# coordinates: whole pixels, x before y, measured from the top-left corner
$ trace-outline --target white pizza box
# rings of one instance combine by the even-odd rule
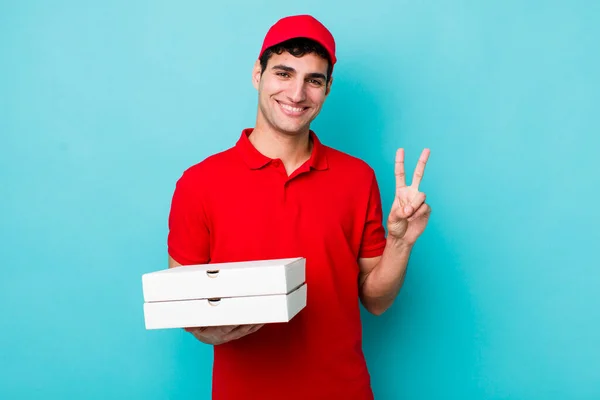
[[[203,299],[178,301],[148,302],[144,303],[145,329],[156,329],[237,325],[275,323],[288,322],[306,306],[307,288],[306,283],[301,286],[287,294],[280,294],[237,297],[224,297],[217,299]]]
[[[144,302],[157,302],[232,297],[240,297],[266,295],[285,295],[305,283],[305,257],[293,258],[222,263],[181,266],[148,273],[142,275]]]

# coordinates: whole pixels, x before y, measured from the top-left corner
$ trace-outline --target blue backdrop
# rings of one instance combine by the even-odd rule
[[[180,330],[146,331],[143,324],[141,274],[166,267],[167,215],[175,182],[186,167],[234,144],[243,128],[254,125],[257,95],[251,84],[251,70],[267,28],[284,14],[311,13],[324,22],[335,35],[339,50],[333,90],[313,128],[327,144],[367,160],[377,172],[387,215],[394,190],[393,161],[396,147],[406,147],[409,175],[423,146],[433,149],[422,186],[433,209],[431,222],[414,251],[405,285],[393,308],[380,318],[364,314],[365,350],[377,399],[600,399],[600,264],[597,253],[600,221],[599,201],[600,1],[454,1],[418,2],[383,0],[338,3],[307,0],[300,6],[269,0],[251,2],[143,1],[59,1],[3,1],[0,5],[0,254],[4,269],[0,281],[0,399],[206,399],[210,397],[211,349]]]

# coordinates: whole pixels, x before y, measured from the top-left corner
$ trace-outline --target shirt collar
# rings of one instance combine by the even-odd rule
[[[273,160],[259,152],[250,141],[249,137],[253,130],[253,128],[248,128],[243,130],[241,136],[236,144],[236,148],[244,161],[250,169],[259,169],[267,165]],[[328,165],[325,148],[321,143],[316,134],[311,130],[309,133],[313,146],[310,157],[307,164],[312,168],[318,170],[324,170],[328,168]]]

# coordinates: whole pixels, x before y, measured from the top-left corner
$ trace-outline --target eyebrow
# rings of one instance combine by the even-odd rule
[[[315,78],[324,80],[324,81],[326,80],[326,76],[324,74],[320,73],[310,73],[306,76],[310,78]]]
[[[296,72],[294,68],[284,65],[279,64],[281,65],[276,65],[271,68],[273,69],[277,69],[282,70],[288,72]]]
[[[277,70],[281,70],[286,72],[295,73],[296,71],[294,68],[284,65],[279,64],[272,67],[272,69]],[[326,80],[326,76],[324,74],[320,73],[311,73],[307,74],[308,79],[309,78],[315,78],[319,79]]]

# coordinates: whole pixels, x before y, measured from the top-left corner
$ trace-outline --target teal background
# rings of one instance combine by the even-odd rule
[[[308,0],[296,5],[268,0],[251,2],[143,1],[18,1],[0,3],[0,256],[4,268],[0,282],[0,399],[209,399],[212,350],[181,331],[146,331],[143,324],[141,274],[166,267],[167,216],[174,185],[184,168],[234,144],[243,128],[254,125],[257,98],[249,76],[266,29],[282,15],[311,12],[325,23],[337,38],[339,60],[332,92],[313,127],[324,143],[365,159],[376,170],[386,214],[394,191],[393,159],[396,147],[406,147],[409,175],[423,146],[432,150],[422,186],[434,211],[429,226],[413,252],[405,285],[393,308],[379,318],[363,313],[365,350],[377,399],[600,399],[600,320],[598,243],[600,58],[600,1],[410,1],[328,2]]]

